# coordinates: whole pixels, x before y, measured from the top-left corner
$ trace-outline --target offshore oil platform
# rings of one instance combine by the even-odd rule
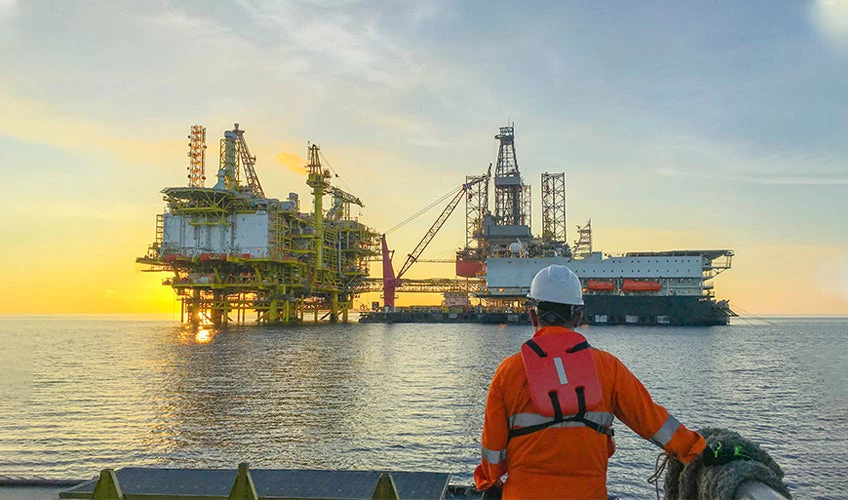
[[[570,246],[566,240],[566,173],[541,173],[541,235],[531,231],[531,185],[525,184],[518,166],[513,125],[500,128],[495,138],[500,143],[494,176],[491,163],[485,174],[469,176],[451,192],[381,235],[351,217],[351,205],[364,206],[359,198],[330,184],[331,171],[322,167],[319,146],[309,145],[306,182],[312,189],[311,213],[301,213],[297,194],[292,193],[283,201],[265,196],[255,170],[255,157],[251,155],[238,123],[221,138],[216,185],[205,188],[205,127],[192,126],[189,145],[188,186],[163,189],[166,210],[157,216],[156,239],[139,263],[150,265],[150,270],[174,273],[164,284],[172,286],[181,301],[183,322],[220,325],[233,321],[246,324],[248,312],[255,312],[255,323],[301,322],[310,314],[313,320],[347,321],[355,297],[366,292],[379,293],[382,299],[358,310],[360,322],[451,322],[526,323],[526,297],[533,275],[550,264],[566,265],[580,277],[584,287],[584,316],[589,324],[693,325],[725,325],[734,314],[726,300],[716,301],[712,279],[731,267],[732,250],[677,250],[658,252],[631,252],[614,256],[593,250],[591,221],[577,227],[578,239]],[[442,211],[396,272],[387,234],[447,200]],[[463,200],[465,204],[465,243],[448,262],[422,259],[422,254]],[[407,279],[404,274],[417,262],[447,262],[456,265],[454,278]],[[441,306],[396,307],[397,292],[439,293],[445,298]],[[369,277],[369,261],[382,261],[382,277]],[[489,206],[491,181],[494,185],[494,211]],[[332,196],[332,203],[325,211],[324,196]]]
[[[527,323],[527,295],[532,277],[541,269],[551,264],[566,265],[579,276],[584,288],[584,317],[589,324],[678,325],[723,325],[734,315],[727,300],[716,301],[712,279],[731,267],[732,250],[677,250],[657,252],[633,252],[612,256],[593,250],[591,221],[577,227],[578,238],[571,247],[566,240],[566,192],[565,173],[541,173],[541,234],[537,236],[531,232],[531,187],[524,183],[518,164],[513,126],[504,126],[495,137],[499,144],[497,163],[494,174],[494,211],[489,210],[489,188],[492,178],[491,169],[483,176],[467,176],[465,182],[395,276],[384,235],[382,242],[383,278],[365,280],[376,290],[381,290],[384,298],[384,308],[375,307],[359,316],[363,322],[446,322]],[[465,246],[456,253],[455,265],[456,279],[426,280],[401,279],[448,217],[463,196],[466,202]],[[395,291],[442,291],[446,299],[441,307],[395,307]]]
[[[365,206],[359,198],[332,185],[330,169],[322,167],[319,145],[309,144],[306,184],[312,188],[311,213],[301,213],[298,195],[291,192],[285,200],[266,197],[255,170],[256,157],[251,154],[242,130],[237,124],[220,139],[218,178],[212,187],[205,187],[206,129],[199,125],[191,126],[189,147],[188,186],[163,188],[165,211],[156,217],[156,235],[145,256],[135,259],[138,263],[150,265],[148,271],[168,271],[174,274],[162,283],[173,288],[180,300],[182,321],[195,324],[223,325],[233,321],[246,324],[249,311],[255,314],[255,323],[281,323],[302,321],[306,315],[335,322],[348,320],[348,313],[368,274],[368,260],[379,254],[379,234],[351,217],[351,205]],[[324,209],[324,196],[332,197],[331,205]]]

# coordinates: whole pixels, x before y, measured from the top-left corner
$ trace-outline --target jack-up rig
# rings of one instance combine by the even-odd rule
[[[700,325],[726,325],[733,313],[727,300],[716,301],[712,279],[731,267],[732,250],[677,250],[654,252],[630,252],[614,256],[593,250],[591,221],[577,228],[578,238],[571,247],[566,241],[566,186],[564,173],[541,173],[541,234],[535,237],[531,231],[531,189],[522,179],[516,156],[514,126],[501,127],[495,138],[500,142],[494,176],[494,214],[489,209],[489,189],[492,170],[481,176],[467,176],[466,181],[397,273],[392,271],[391,256],[383,234],[382,240],[383,278],[364,280],[371,291],[383,290],[384,308],[374,307],[360,316],[360,322],[443,322],[526,323],[527,295],[531,279],[541,269],[552,264],[565,265],[577,274],[584,287],[584,319],[591,324]],[[466,201],[465,246],[456,253],[456,278],[425,280],[400,279],[414,262],[419,261],[423,250],[456,207],[464,193]],[[446,299],[440,308],[395,308],[395,293],[399,292],[443,292]],[[469,301],[472,297],[479,302],[473,307]]]
[[[565,240],[565,173],[542,173],[542,238],[534,238],[531,233],[531,187],[524,183],[518,166],[514,142],[514,126],[501,127],[495,137],[499,142],[498,158],[494,174],[495,213],[491,213],[489,207],[489,189],[492,179],[492,164],[483,175],[466,176],[464,184],[431,205],[450,199],[443,210],[395,274],[392,264],[393,251],[389,249],[384,233],[381,238],[383,274],[382,279],[372,278],[364,280],[372,292],[383,292],[384,312],[406,313],[395,309],[396,292],[413,293],[443,293],[448,308],[471,308],[471,297],[483,298],[482,291],[486,289],[485,264],[487,258],[510,255],[520,247],[523,256],[549,256],[570,255],[569,247]],[[401,279],[415,262],[434,262],[420,258],[424,251],[463,199],[465,200],[465,245],[456,255],[456,278]],[[515,300],[499,300],[494,296],[488,296],[486,303],[488,311],[505,311],[513,309]],[[366,312],[366,321],[380,315]],[[412,216],[388,232],[416,218]]]
[[[206,128],[199,125],[192,126],[189,145],[188,186],[164,188],[165,211],[156,217],[156,236],[146,255],[135,260],[150,267],[146,270],[172,272],[173,276],[162,283],[173,288],[182,303],[181,317],[184,322],[217,325],[248,322],[248,312],[254,312],[256,323],[284,323],[301,321],[311,312],[315,320],[346,321],[355,296],[365,290],[363,279],[368,276],[368,261],[379,254],[379,235],[350,216],[351,205],[365,206],[359,198],[332,185],[330,169],[322,167],[319,145],[308,146],[307,183],[312,190],[312,213],[301,213],[298,195],[291,192],[286,200],[266,197],[255,170],[256,157],[251,155],[242,129],[237,124],[220,139],[220,156],[216,185],[205,188]],[[330,210],[324,209],[324,196],[333,196]]]

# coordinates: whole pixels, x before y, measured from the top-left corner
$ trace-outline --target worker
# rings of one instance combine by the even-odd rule
[[[663,407],[655,403],[641,382],[612,354],[593,348],[574,328],[582,324],[582,288],[579,278],[566,266],[552,265],[538,272],[532,280],[528,296],[531,300],[530,319],[535,335],[522,346],[521,352],[506,358],[495,371],[488,393],[482,437],[482,462],[474,472],[475,486],[487,496],[496,497],[502,491],[503,498],[607,498],[606,483],[607,462],[615,449],[613,426],[614,417],[682,462],[687,464],[707,447],[704,438],[681,424]]]

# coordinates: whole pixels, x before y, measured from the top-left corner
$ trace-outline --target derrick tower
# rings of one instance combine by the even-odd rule
[[[494,137],[499,143],[494,182],[495,198],[494,214],[490,212],[488,200],[489,188],[488,180],[476,184],[467,192],[466,207],[466,240],[464,248],[457,252],[457,274],[461,276],[482,276],[485,259],[491,257],[524,256],[528,257],[551,256],[571,256],[571,250],[566,241],[566,193],[564,173],[543,173],[541,177],[542,201],[542,233],[537,237],[531,233],[531,187],[523,182],[517,159],[514,125],[501,127]],[[483,176],[466,176],[466,183],[470,183]],[[467,262],[475,262],[473,275],[471,265]]]
[[[499,132],[494,138],[500,141],[495,176],[495,214],[496,220],[499,225],[509,226],[530,225],[530,186],[523,184],[517,160],[514,142],[514,126],[500,127]]]
[[[514,141],[514,126],[499,127],[499,132],[495,137],[499,142],[499,147],[494,179],[495,200],[494,215],[488,211],[488,182],[471,193],[467,204],[466,227],[466,246],[462,257],[478,260],[491,256],[510,252],[509,247],[514,243],[524,244],[532,239],[531,228],[531,195],[530,186],[524,184],[518,166]],[[476,248],[471,246],[471,240],[476,240]],[[467,182],[475,178],[469,177]]]

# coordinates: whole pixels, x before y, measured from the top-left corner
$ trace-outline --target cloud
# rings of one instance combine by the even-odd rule
[[[274,54],[276,59],[299,61],[300,77],[309,79],[314,85],[316,76],[322,77],[343,75],[354,81],[364,81],[396,89],[415,87],[421,85],[428,75],[411,51],[401,46],[390,30],[384,30],[379,24],[382,12],[376,11],[366,2],[343,2],[329,5],[303,4],[296,6],[285,3],[260,1],[240,0],[239,5],[247,12],[259,32],[275,33]]]
[[[0,0],[0,18],[13,15],[15,13],[17,5],[17,0]]]
[[[100,154],[107,154],[111,157],[146,166],[155,165],[169,165],[181,158],[180,152],[185,150],[185,140],[147,140],[142,138],[124,135],[125,131],[97,120],[63,114],[47,102],[16,95],[8,91],[0,83],[0,134],[34,144],[46,144],[77,152]]]
[[[814,24],[817,28],[831,43],[842,48],[848,49],[848,1],[842,0],[816,0],[812,8],[812,19]]]
[[[259,0],[246,0],[193,13],[182,3],[161,0],[150,3],[69,7],[79,18],[73,29],[35,8],[18,14],[21,29],[33,23],[34,29],[7,30],[6,34],[20,50],[9,50],[11,60],[0,72],[0,133],[26,141],[97,153],[109,148],[141,163],[163,163],[162,145],[147,142],[182,136],[171,132],[180,123],[213,123],[235,119],[248,123],[267,123],[270,117],[285,112],[286,123],[275,127],[275,138],[304,134],[319,127],[323,134],[334,126],[346,127],[362,108],[400,122],[418,89],[436,89],[440,82],[452,81],[445,66],[416,47],[396,26],[393,8],[366,2],[339,1],[290,4]],[[434,129],[429,122],[411,127],[385,128],[402,139]],[[183,156],[185,145],[177,139],[168,147],[168,164]],[[432,13],[438,11],[438,2],[424,2],[421,7]],[[0,0],[0,13],[15,7],[14,1]],[[334,125],[317,121],[332,111]],[[423,139],[426,144],[439,145],[438,138]]]
[[[654,172],[658,175],[669,177],[677,177],[681,175],[680,170],[674,168],[664,167],[654,169]]]
[[[796,148],[788,145],[784,149],[771,151],[762,155],[755,155],[746,142],[732,143],[715,141],[707,137],[688,135],[676,135],[663,139],[655,140],[643,148],[638,145],[628,152],[635,160],[632,165],[639,165],[639,158],[660,165],[652,168],[654,174],[666,177],[685,177],[709,180],[721,179],[730,182],[765,185],[848,185],[848,170],[840,156],[824,149],[813,146]]]
[[[848,177],[809,176],[799,176],[795,177],[768,177],[764,178],[760,177],[743,178],[737,179],[741,181],[758,184],[775,185],[848,185]]]

